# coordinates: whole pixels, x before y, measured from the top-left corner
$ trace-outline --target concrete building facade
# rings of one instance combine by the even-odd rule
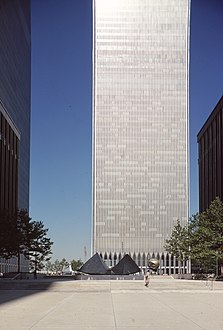
[[[206,210],[210,205],[211,202],[218,196],[223,202],[223,95],[199,132],[197,136],[199,155],[198,161],[199,167],[199,211],[202,212]]]
[[[31,77],[31,47],[30,24],[30,0],[0,0],[0,44],[1,48],[0,57],[0,210],[6,210],[11,213],[18,209],[29,209],[29,187],[30,165],[30,105]],[[16,269],[16,259],[6,261],[2,259],[0,261],[1,272],[8,271],[12,271]],[[25,262],[23,270],[27,270],[27,262]]]
[[[93,174],[93,218],[92,253],[98,252],[110,267],[116,264],[125,253],[129,253],[141,268],[146,267],[148,258],[153,257],[160,259],[160,273],[178,272],[177,260],[165,252],[164,244],[178,218],[184,225],[188,220],[189,169],[188,154],[188,77],[190,0],[93,0],[93,158],[92,162]]]

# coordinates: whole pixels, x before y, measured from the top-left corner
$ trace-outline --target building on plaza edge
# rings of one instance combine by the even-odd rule
[[[184,226],[188,221],[189,205],[188,114],[188,85],[190,0],[93,0],[93,127],[92,131],[93,149],[92,161],[93,183],[92,203],[93,207],[92,254],[98,252],[110,267],[115,265],[127,252],[142,269],[146,267],[148,258],[155,257],[159,259],[161,266],[159,272],[164,274],[179,273],[178,264],[176,258],[166,253],[163,246],[178,218]],[[188,264],[184,263],[185,270],[189,271]]]
[[[218,196],[223,202],[223,95],[208,118],[199,132],[197,136],[199,155],[198,161],[199,167],[199,211],[202,212],[206,210],[210,205],[213,200]]]
[[[6,210],[10,213],[14,212],[18,209],[29,209],[29,186],[30,152],[30,93],[31,55],[30,46],[31,42],[30,29],[30,0],[0,0],[0,45],[1,49],[0,56],[0,211]],[[0,272],[17,271],[17,262],[15,258],[6,261],[0,257]],[[28,262],[23,260],[21,267],[22,272],[28,270]]]

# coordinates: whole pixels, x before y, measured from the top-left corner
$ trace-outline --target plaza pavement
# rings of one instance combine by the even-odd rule
[[[130,281],[124,280],[102,281],[87,280],[83,281],[55,281],[45,280],[12,282],[0,281],[0,330],[20,330],[33,329],[37,330],[54,329],[101,330],[143,330],[147,329],[156,330],[198,330],[202,329],[209,330],[223,330],[223,282],[216,282],[175,280],[170,277],[153,277],[148,288],[144,286],[143,281],[134,280]]]

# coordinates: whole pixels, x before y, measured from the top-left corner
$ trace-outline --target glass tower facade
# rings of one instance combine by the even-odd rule
[[[178,218],[184,225],[188,219],[189,166],[188,159],[188,77],[190,0],[93,0],[93,159],[92,163],[93,173],[93,216],[92,253],[99,252],[109,265],[115,264],[125,253],[129,253],[140,267],[145,267],[147,259],[152,256],[160,259],[163,272],[168,272],[168,268],[176,268],[176,261],[166,254],[163,246]]]
[[[0,45],[1,49],[0,54],[0,211],[6,210],[10,213],[14,213],[18,209],[25,209],[29,210],[29,186],[30,164],[30,103],[31,71],[31,47],[30,24],[30,0],[8,0],[6,1],[0,1]],[[17,258],[7,260],[0,258],[0,272],[4,272],[17,271]],[[28,262],[21,256],[21,271],[29,271]]]
[[[19,149],[18,154],[19,160],[18,169],[19,173],[18,178],[18,207],[21,208],[29,209],[29,179],[30,157],[30,113],[31,59],[30,15],[30,0],[9,0],[7,1],[0,1],[0,43],[1,47],[0,58],[0,110],[2,115],[8,123],[11,130],[18,136],[17,130],[20,135]]]
[[[199,171],[199,212],[204,212],[210,205],[213,200],[218,196],[222,202],[223,200],[223,95],[199,132],[197,138],[199,155],[198,159]]]

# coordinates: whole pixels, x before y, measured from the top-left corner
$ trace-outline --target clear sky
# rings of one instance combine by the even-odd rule
[[[87,250],[87,258],[90,258],[91,230],[91,87],[92,20],[91,0],[31,0],[32,56],[31,141],[30,216],[35,220],[42,220],[49,231],[49,235],[54,242],[52,260],[64,258],[68,260],[80,258],[84,260],[84,246]],[[196,137],[198,132],[223,93],[223,45],[222,41],[223,25],[223,0],[192,0],[191,7],[190,77],[190,92],[189,96],[190,110],[190,215],[198,212],[198,187],[197,146]]]

